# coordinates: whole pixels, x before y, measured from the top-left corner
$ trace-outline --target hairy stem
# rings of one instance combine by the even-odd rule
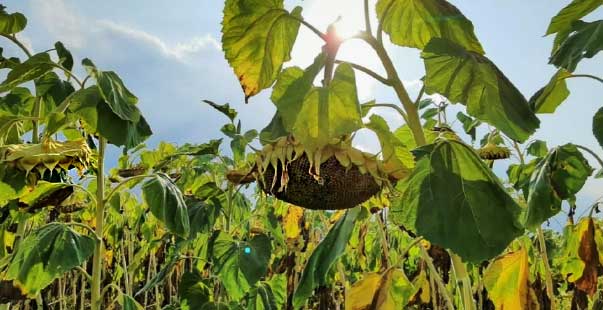
[[[369,8],[369,2],[368,0],[364,0],[364,10],[365,24],[365,28],[366,32],[372,35],[371,23],[370,19]]]
[[[556,309],[555,298],[553,289],[553,285],[552,274],[548,259],[547,251],[543,231],[540,226],[537,231],[539,246],[541,256],[545,269],[546,292],[551,303],[551,309],[554,310]]]
[[[28,58],[32,56],[32,54],[26,46],[25,48],[25,45],[17,39],[15,35],[1,34],[0,35],[1,36],[6,38],[15,44],[26,54]]]
[[[335,60],[335,63],[339,64],[344,63],[346,63],[350,65],[355,69],[364,73],[372,77],[383,84],[388,86],[392,86],[389,80],[370,69],[365,67],[364,66],[349,62],[340,60]]]
[[[398,97],[403,107],[407,114],[407,124],[410,128],[417,146],[421,146],[426,144],[426,141],[423,130],[418,113],[418,110],[399,77],[394,65],[383,45],[371,35],[365,33],[360,36],[360,38],[367,42],[375,51],[380,59],[387,73],[388,78]]]
[[[567,77],[568,78],[578,78],[580,77],[585,78],[589,78],[597,81],[601,83],[603,83],[603,78],[598,77],[593,75],[585,74],[574,74]]]
[[[101,287],[102,263],[103,247],[102,240],[104,219],[104,207],[105,203],[104,194],[104,159],[106,144],[105,138],[99,136],[99,149],[97,173],[97,193],[96,228],[96,235],[101,241],[97,241],[95,248],[93,260],[93,268],[91,294],[91,310],[100,310],[102,298],[100,285]]]
[[[585,151],[594,157],[601,166],[603,169],[603,159],[602,159],[593,151],[591,149],[581,145],[575,145],[576,147]]]

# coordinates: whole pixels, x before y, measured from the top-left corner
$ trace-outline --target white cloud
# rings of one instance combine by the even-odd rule
[[[86,28],[81,17],[77,15],[76,11],[62,0],[34,0],[31,6],[33,10],[34,20],[41,22],[50,34],[74,48],[81,48],[85,46],[86,42],[86,36],[83,30]]]
[[[81,49],[87,47],[93,40],[95,45],[109,44],[113,42],[97,42],[99,33],[106,31],[116,34],[131,40],[141,42],[153,49],[158,51],[162,55],[169,58],[185,62],[186,58],[207,48],[220,49],[220,45],[215,38],[208,34],[204,36],[192,38],[185,42],[178,42],[171,44],[152,34],[142,30],[123,25],[111,20],[106,19],[98,20],[85,20],[86,18],[78,14],[76,10],[68,5],[64,0],[33,0],[32,8],[35,20],[43,24],[45,29],[54,37],[61,41],[71,48],[76,49]]]
[[[168,44],[158,37],[147,32],[122,25],[109,20],[100,20],[96,23],[100,28],[128,38],[132,40],[142,42],[151,47],[159,51],[162,55],[182,61],[183,61],[188,57],[198,52],[207,48],[220,49],[220,44],[212,36],[208,34],[202,37],[197,37],[193,38],[187,42],[181,43],[177,43],[173,45]]]

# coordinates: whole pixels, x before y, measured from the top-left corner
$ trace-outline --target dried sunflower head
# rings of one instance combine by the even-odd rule
[[[80,140],[61,142],[50,139],[46,139],[38,144],[22,144],[8,145],[0,150],[0,161],[13,166],[28,173],[34,170],[42,174],[47,170],[51,171],[56,170],[67,170],[76,168],[80,174],[91,164],[92,153],[86,141],[82,139]]]
[[[493,160],[506,159],[510,157],[510,151],[508,148],[496,145],[492,143],[487,143],[485,146],[478,150],[478,154],[482,159],[489,160]]]

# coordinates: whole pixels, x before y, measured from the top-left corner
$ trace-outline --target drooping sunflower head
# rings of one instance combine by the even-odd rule
[[[61,142],[50,139],[45,139],[42,143],[36,144],[22,144],[8,145],[0,150],[0,162],[6,163],[26,172],[28,174],[32,171],[36,171],[42,174],[46,171],[61,170],[65,171],[76,168],[80,174],[91,164],[92,157],[92,153],[87,143],[84,139],[71,141]]]
[[[491,143],[487,143],[485,146],[478,150],[478,154],[482,159],[489,160],[495,160],[506,159],[510,157],[510,151],[508,148]]]

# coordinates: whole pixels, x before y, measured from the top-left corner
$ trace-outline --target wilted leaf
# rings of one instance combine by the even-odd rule
[[[186,204],[179,188],[170,180],[169,176],[162,173],[154,175],[147,181],[143,184],[142,189],[146,203],[149,205],[151,211],[156,218],[166,225],[171,232],[184,238],[188,237],[190,230],[190,226],[189,217]]]
[[[423,49],[432,38],[444,38],[462,46],[466,49],[481,54],[485,54],[482,47],[475,35],[473,25],[456,7],[444,0],[378,0],[376,9],[378,17],[385,32],[389,34],[392,42],[398,45]]]
[[[539,163],[530,180],[528,203],[528,207],[524,215],[524,223],[526,227],[531,229],[539,226],[545,221],[559,212],[561,208],[561,201],[572,198],[582,188],[585,183],[587,178],[591,175],[593,170],[581,153],[573,144],[567,144],[562,146],[552,149],[546,157]]]
[[[417,232],[431,242],[451,249],[465,260],[477,263],[496,255],[506,248],[510,241],[522,234],[523,230],[517,220],[521,209],[503,187],[498,179],[472,149],[460,142],[452,140],[440,140],[440,141],[416,150],[417,164],[409,179],[400,203],[392,206],[392,215],[395,222],[405,224],[407,228],[415,228]]]
[[[48,285],[55,279],[86,261],[93,253],[95,245],[95,240],[89,237],[81,235],[62,223],[51,223],[35,231],[26,237],[18,247],[8,268],[7,275],[7,280],[14,280],[24,293],[32,298]]]
[[[566,79],[572,74],[564,69],[560,69],[552,78],[547,85],[538,91],[529,101],[530,106],[535,113],[554,113],[557,107],[562,103],[563,103],[570,93],[567,87]]]
[[[428,94],[440,93],[452,102],[466,104],[468,114],[480,120],[493,125],[512,139],[523,142],[539,127],[539,120],[531,110],[525,98],[519,91],[495,65],[487,58],[476,53],[467,51],[460,46],[448,40],[436,38],[430,41],[422,53],[426,68],[425,89]]]
[[[553,55],[550,60],[550,63],[555,65],[555,66],[564,68],[571,72],[575,70],[579,62],[585,58],[592,58],[599,52],[603,50],[603,20],[598,20],[600,21],[588,22],[578,21],[573,24],[572,31],[567,38]]]
[[[346,290],[345,307],[346,310],[360,310],[369,309],[372,303],[374,296],[377,292],[379,288],[381,281],[381,275],[377,273],[368,273],[363,276],[362,279],[353,284],[349,290]]]
[[[239,79],[247,99],[272,85],[281,69],[283,63],[290,59],[290,53],[296,39],[300,23],[297,19],[301,19],[301,7],[297,7],[290,13],[284,9],[283,0],[226,0],[222,25],[222,45],[227,59]]]
[[[516,310],[528,309],[528,299],[529,291],[528,287],[529,281],[529,270],[528,253],[524,246],[520,250],[506,254],[498,258],[491,263],[486,270],[483,277],[484,285],[487,289],[489,298],[493,301],[496,309],[518,309]]]
[[[366,310],[370,309],[389,310],[401,309],[406,306],[412,297],[416,294],[418,290],[407,278],[403,271],[399,269],[391,268],[386,271],[382,274],[370,273],[366,275],[359,281],[354,284],[350,290],[346,292],[346,310]]]
[[[300,207],[293,205],[288,205],[287,212],[283,218],[283,229],[285,233],[285,237],[288,239],[296,239],[301,233],[304,213],[304,209]]]
[[[568,225],[565,229],[564,249],[562,254],[563,262],[561,269],[561,273],[566,277],[568,281],[575,284],[577,288],[587,293],[592,297],[597,290],[598,265],[603,263],[600,259],[597,247],[596,240],[595,229],[598,229],[595,224],[592,218],[584,218],[576,225]]]
[[[347,211],[345,215],[333,226],[327,235],[314,250],[305,267],[300,280],[293,297],[293,304],[295,308],[301,307],[313,293],[314,289],[320,286],[328,285],[327,276],[329,271],[334,263],[343,253],[351,236],[355,222],[361,211],[360,206]]]

